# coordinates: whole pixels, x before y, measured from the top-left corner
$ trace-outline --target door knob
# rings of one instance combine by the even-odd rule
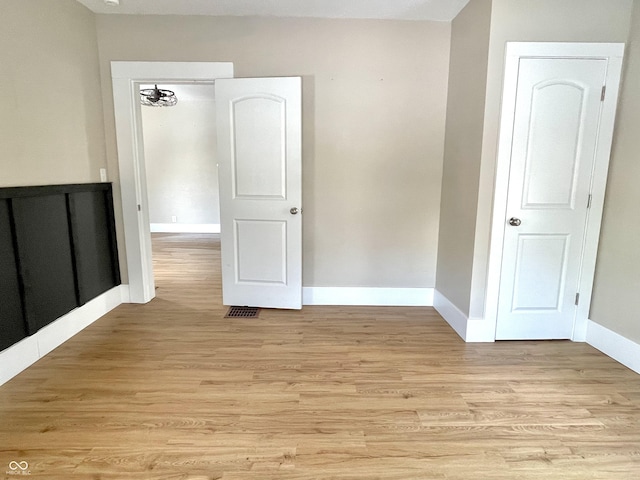
[[[297,207],[293,207],[290,209],[290,213],[293,215],[296,215],[299,211]]]
[[[519,226],[521,225],[521,221],[519,218],[513,217],[509,219],[508,223],[512,226]]]

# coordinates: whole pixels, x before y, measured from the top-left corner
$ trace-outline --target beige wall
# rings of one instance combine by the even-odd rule
[[[212,99],[190,100],[180,99],[180,92],[177,88],[178,105],[168,108],[142,107],[142,119],[149,214],[150,223],[168,224],[172,222],[172,216],[177,217],[176,224],[220,224],[218,182],[216,163],[216,146],[215,103]],[[160,85],[160,88],[175,88],[170,85]]]
[[[485,101],[491,8],[491,0],[472,0],[452,22],[450,65],[444,161],[436,288],[464,313],[468,314],[470,294],[480,161],[482,146],[482,133]]]
[[[303,122],[304,286],[434,287],[448,70],[450,24],[435,22],[293,19],[233,17],[122,16],[98,15],[97,22],[104,97],[109,175],[117,177],[117,167],[109,61],[116,60],[157,61],[233,61],[236,76],[303,76]]]
[[[106,166],[104,132],[95,22],[94,14],[73,0],[57,0],[53,9],[51,0],[3,0],[0,16],[0,91],[4,99],[0,111],[0,143],[2,150],[0,157],[0,186],[20,186],[50,184],[99,182],[99,168]]]
[[[640,215],[637,210],[640,205],[640,189],[638,185],[640,176],[640,2],[635,1],[630,39],[626,52],[626,65],[621,93],[608,183],[591,312],[590,317],[594,321],[640,344],[640,241]]]
[[[484,314],[487,265],[489,247],[491,211],[496,159],[505,46],[507,41],[564,41],[587,42],[627,42],[633,0],[535,0],[493,0],[483,142],[481,166],[479,180],[478,207],[475,240],[470,309],[469,313],[471,318],[483,318]]]
[[[438,288],[471,318],[483,316],[486,269],[505,41],[575,41],[626,42],[633,0],[473,0],[454,23],[290,19],[96,16],[73,0],[58,0],[54,9],[50,0],[3,0],[0,21],[0,89],[6,98],[0,113],[0,186],[29,185],[99,181],[98,169],[108,164],[110,177],[118,181],[109,64],[111,60],[233,61],[238,76],[303,75],[304,82],[305,285],[434,287],[446,109],[448,113],[442,201],[443,219],[439,245]],[[637,160],[640,99],[636,86],[640,80],[640,6],[636,0],[613,153],[591,315],[593,320],[639,343],[639,287],[640,251],[637,247],[640,164]],[[484,37],[490,3],[492,8],[488,59]],[[481,163],[478,168],[480,127],[482,131]],[[486,98],[481,95],[486,67]],[[451,91],[447,106],[447,82]]]

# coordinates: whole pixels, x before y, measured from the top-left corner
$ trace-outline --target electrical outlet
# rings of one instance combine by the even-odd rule
[[[107,182],[107,172],[106,168],[100,168],[100,181],[103,182]]]
[[[176,223],[177,221],[177,216],[173,216],[171,217],[172,223]]]

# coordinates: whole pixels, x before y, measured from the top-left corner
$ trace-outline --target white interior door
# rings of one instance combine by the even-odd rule
[[[215,84],[221,218],[221,250],[224,304],[256,307],[300,309],[302,304],[301,135],[301,78],[254,78],[217,80]]]
[[[607,74],[606,59],[573,58],[521,58],[519,64],[511,155],[497,319],[496,339],[563,339],[572,338],[579,288],[587,215],[591,197],[592,178],[600,131],[603,91]]]

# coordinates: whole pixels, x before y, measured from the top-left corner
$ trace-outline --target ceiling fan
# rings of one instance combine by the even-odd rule
[[[141,89],[140,92],[141,101],[142,105],[158,107],[173,106],[177,104],[177,97],[173,91],[164,89],[159,89],[156,83],[153,88],[145,89]]]

